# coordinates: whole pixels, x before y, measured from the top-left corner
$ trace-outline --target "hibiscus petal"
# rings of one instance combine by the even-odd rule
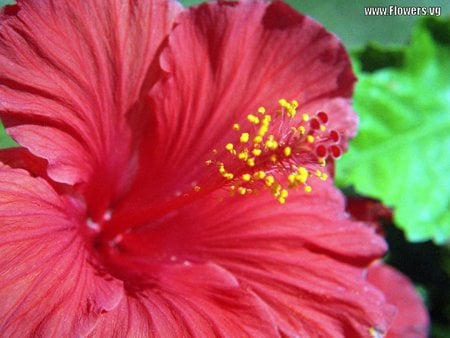
[[[112,310],[121,300],[123,293],[122,283],[102,273],[92,266],[78,230],[80,218],[83,208],[58,195],[48,183],[42,179],[32,177],[25,171],[0,164],[0,298],[2,305],[0,309],[0,330],[4,336],[59,336],[63,331],[74,336],[87,334],[92,330],[101,312]]]
[[[385,293],[387,300],[398,308],[398,312],[386,337],[389,338],[424,338],[428,336],[429,318],[428,313],[424,305],[422,300],[416,291],[411,281],[405,276],[390,266],[382,264],[376,264],[369,269],[368,280]]]
[[[386,243],[372,229],[361,223],[352,222],[344,216],[342,196],[333,188],[330,182],[318,182],[313,185],[313,193],[293,192],[283,206],[266,193],[244,196],[237,195],[230,197],[227,192],[221,191],[203,197],[170,213],[151,220],[147,224],[123,234],[120,251],[129,256],[159,262],[196,261],[213,262],[231,273],[243,288],[257,295],[266,305],[275,319],[277,328],[285,335],[325,336],[332,332],[337,336],[368,335],[371,329],[386,332],[394,310],[385,300],[383,294],[365,279],[367,266],[386,251]],[[135,271],[146,270],[142,266]]]
[[[181,16],[180,23],[169,37],[169,47],[162,52],[161,65],[171,76],[153,88],[150,95],[156,113],[154,129],[141,149],[146,155],[144,161],[157,158],[161,169],[159,179],[165,175],[193,177],[194,168],[204,161],[204,157],[214,146],[227,143],[233,123],[244,121],[248,113],[255,113],[259,106],[265,106],[268,111],[275,109],[279,98],[298,99],[301,112],[311,109],[310,114],[329,107],[330,128],[338,127],[346,138],[354,134],[357,119],[350,106],[350,100],[354,79],[349,59],[338,39],[313,20],[301,15],[282,2],[244,1],[240,2],[220,1],[216,3],[208,3],[192,8]],[[188,152],[190,156],[179,156]]]
[[[146,1],[92,0],[80,1],[32,0],[19,0],[17,5],[9,7],[0,13],[0,112],[8,131],[18,143],[49,162],[49,176],[55,180],[70,184],[89,181],[94,185],[97,180],[94,174],[101,175],[104,187],[115,191],[130,164],[131,149],[136,141],[130,129],[130,124],[137,129],[137,120],[144,128],[143,105],[140,99],[160,74],[152,62],[161,43],[166,37],[172,26],[181,6],[174,2],[158,0]]]
[[[234,337],[243,335],[253,337],[260,336],[276,337],[278,334],[265,305],[253,294],[240,288],[239,283],[232,274],[220,267],[211,263],[203,264],[197,264],[186,261],[181,264],[173,264],[159,267],[160,277],[157,284],[149,287],[139,292],[132,292],[124,299],[119,307],[110,313],[105,314],[94,332],[93,336],[103,337],[108,336],[176,337]]]
[[[283,207],[263,196],[252,198],[247,203],[230,201],[216,209],[212,216],[196,215],[206,219],[199,228],[207,227],[201,232],[203,247],[202,256],[210,255],[211,259],[233,273],[242,283],[247,285],[271,307],[281,329],[288,335],[314,335],[320,332],[325,336],[332,332],[337,336],[367,335],[371,327],[386,333],[393,310],[386,302],[383,295],[365,280],[364,267],[387,249],[383,240],[361,224],[350,222],[337,214],[342,211],[343,201],[329,184],[314,185],[312,196],[301,194],[291,197]]]

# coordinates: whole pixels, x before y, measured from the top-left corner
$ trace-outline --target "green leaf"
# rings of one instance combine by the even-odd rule
[[[431,239],[440,244],[448,241],[450,237],[450,156],[450,46],[445,41],[432,38],[437,35],[429,28],[438,26],[442,29],[449,29],[449,24],[438,25],[435,19],[422,20],[414,30],[410,46],[405,50],[403,66],[380,69],[372,73],[359,72],[359,78],[354,97],[354,105],[361,118],[359,135],[351,142],[349,152],[338,162],[337,183],[342,187],[353,186],[358,193],[380,199],[387,205],[393,207],[396,224],[405,231],[407,238],[411,241],[421,241]],[[449,36],[450,30],[445,33],[441,32],[440,36]]]
[[[2,148],[6,148],[18,145],[6,134],[6,133],[0,121],[0,149]]]
[[[0,7],[2,7],[6,5],[9,5],[14,4],[17,2],[13,0],[0,0]]]

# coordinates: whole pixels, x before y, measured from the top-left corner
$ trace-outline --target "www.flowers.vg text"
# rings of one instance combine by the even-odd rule
[[[364,7],[364,15],[367,16],[440,16],[442,7],[438,6],[402,6],[390,5],[388,6],[368,6]]]

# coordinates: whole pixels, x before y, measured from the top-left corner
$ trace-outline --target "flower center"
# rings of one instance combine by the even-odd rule
[[[328,115],[322,111],[312,115],[297,113],[298,102],[281,99],[277,110],[269,114],[264,107],[259,107],[257,114],[248,114],[246,124],[235,123],[232,128],[237,133],[235,141],[224,144],[225,156],[220,156],[218,149],[213,149],[213,158],[206,161],[206,165],[215,167],[231,194],[245,195],[259,192],[261,190],[268,190],[280,203],[285,204],[290,189],[301,187],[308,193],[312,191],[309,181],[314,177],[321,180],[325,180],[329,177],[323,170],[328,158],[336,158],[341,155],[340,136],[336,130],[327,130]],[[200,190],[200,186],[196,186],[196,191]]]

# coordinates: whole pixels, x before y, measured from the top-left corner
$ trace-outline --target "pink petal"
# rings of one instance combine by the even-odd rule
[[[197,264],[186,261],[180,264],[165,265],[160,271],[161,274],[157,281],[157,285],[152,285],[134,295],[132,294],[125,298],[117,309],[104,315],[92,336],[100,337],[111,336],[174,337],[196,336],[201,337],[227,337],[248,336],[255,337],[263,335],[274,337],[279,336],[265,307],[253,293],[241,289],[238,282],[233,275],[216,265],[210,263],[204,264]]]
[[[121,1],[115,0],[58,1],[54,0],[19,0],[17,5],[8,7],[0,13],[0,77],[1,115],[8,131],[18,143],[49,162],[49,176],[56,181],[72,184],[83,182],[91,182],[90,191],[107,188],[112,192],[104,196],[119,194],[124,188],[123,180],[129,179],[126,173],[132,169],[131,153],[141,129],[145,127],[145,103],[139,100],[161,74],[153,62],[161,43],[170,31],[181,6],[174,2],[158,0]],[[103,186],[95,186],[99,179],[95,175],[101,175]],[[110,201],[99,201],[96,203],[106,205]]]
[[[221,144],[234,122],[244,120],[249,113],[255,113],[260,106],[265,106],[269,110],[275,107],[280,98],[299,100],[301,112],[315,113],[319,110],[330,108],[330,128],[338,127],[347,137],[354,134],[356,119],[349,102],[353,87],[354,79],[349,59],[338,39],[313,20],[298,13],[282,2],[243,1],[239,2],[222,1],[217,3],[206,3],[191,9],[182,15],[179,24],[169,38],[169,47],[162,53],[161,66],[172,76],[166,81],[162,81],[151,90],[151,97],[157,117],[151,137],[146,144],[149,150],[151,145],[159,151],[155,154],[163,163],[170,163],[170,168],[190,168],[216,144]],[[187,149],[196,150],[188,157],[178,156]]]
[[[57,194],[47,182],[39,178],[33,178],[23,170],[10,168],[1,164],[0,171],[0,296],[2,304],[0,308],[0,331],[5,336],[57,336],[64,332],[77,336],[89,333],[95,325],[98,317],[102,312],[112,310],[122,299],[122,283],[104,274],[93,266],[94,262],[85,249],[85,245],[78,231],[84,207]]]
[[[368,280],[384,292],[389,302],[397,306],[398,310],[397,314],[388,333],[387,338],[419,338],[428,336],[429,320],[429,316],[422,300],[409,279],[398,271],[388,265],[380,264],[376,264],[369,269]]]
[[[241,288],[257,295],[274,319],[276,328],[285,335],[313,336],[320,333],[325,336],[331,332],[338,336],[367,335],[370,329],[386,332],[394,310],[385,300],[383,294],[366,281],[365,275],[367,266],[386,251],[386,244],[372,229],[363,224],[350,221],[343,216],[343,198],[327,181],[313,185],[313,193],[307,194],[302,192],[292,193],[285,205],[280,205],[268,194],[229,197],[227,192],[222,191],[204,196],[173,211],[154,218],[140,226],[122,233],[120,241],[114,251],[109,253],[108,259],[113,269],[123,271],[126,265],[129,279],[133,274],[142,280],[143,276],[159,276],[161,264],[177,264],[184,262],[210,262],[226,270],[234,277]],[[204,288],[204,280],[197,283],[198,288]]]

